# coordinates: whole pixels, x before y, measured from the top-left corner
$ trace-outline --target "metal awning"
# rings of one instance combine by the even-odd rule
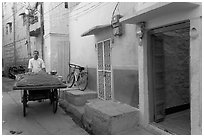
[[[130,16],[121,18],[120,21],[121,22],[125,24],[135,24],[141,22],[147,21],[155,18],[156,17],[163,16],[173,12],[175,13],[177,12],[186,10],[191,9],[197,6],[199,6],[199,3],[195,2],[161,2],[163,3],[158,2],[153,5],[149,7],[142,10],[137,11],[135,14]]]
[[[94,35],[105,29],[109,28],[112,26],[109,24],[105,25],[99,25],[92,28],[82,34],[81,33],[81,37],[87,36],[90,35]]]

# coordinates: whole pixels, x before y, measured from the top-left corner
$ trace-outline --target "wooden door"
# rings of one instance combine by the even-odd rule
[[[152,84],[153,90],[154,110],[154,120],[155,122],[159,122],[163,120],[165,116],[165,87],[164,78],[165,74],[164,67],[164,54],[163,43],[163,39],[162,39],[158,37],[153,34],[151,35],[152,51],[152,80],[153,86]]]
[[[98,63],[97,70],[98,80],[97,84],[98,90],[98,98],[105,100],[111,100],[112,98],[111,87],[112,89],[111,78],[111,67],[110,50],[110,40],[107,40],[97,43],[97,48],[98,54],[97,52],[98,58]]]

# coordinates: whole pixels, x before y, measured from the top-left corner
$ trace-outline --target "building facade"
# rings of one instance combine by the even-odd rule
[[[161,129],[166,129],[171,132],[179,134],[202,134],[202,83],[201,85],[202,78],[200,74],[202,73],[201,59],[202,54],[201,50],[202,44],[201,36],[202,38],[202,15],[201,11],[202,5],[201,3],[171,3],[139,3],[135,4],[136,13],[130,16],[123,18],[121,22],[129,24],[136,24],[138,27],[137,36],[140,40],[140,46],[138,46],[139,74],[139,92],[140,96],[139,100],[140,108],[140,116],[141,124],[148,128],[157,129],[157,127],[162,127]],[[173,121],[167,113],[169,109],[173,111],[180,109],[180,106],[188,105],[187,110],[179,116],[177,115],[180,122],[176,121],[173,123],[173,127],[170,128],[170,121]],[[184,127],[185,132],[177,131],[180,127]],[[181,125],[182,121],[184,125]]]
[[[138,108],[139,97],[138,84],[138,72],[137,49],[136,44],[138,40],[134,37],[136,34],[136,25],[122,25],[122,36],[117,37],[113,36],[111,26],[111,22],[113,15],[119,14],[126,15],[131,15],[133,8],[133,3],[79,3],[70,13],[69,19],[70,39],[70,62],[76,64],[88,67],[88,77],[89,81],[88,88],[95,91],[99,93],[99,97],[103,99],[111,99],[123,102]],[[104,42],[106,41],[109,43],[109,47],[104,46]],[[98,47],[98,43],[102,43],[103,47]],[[109,65],[109,69],[105,70],[105,65]],[[106,73],[107,77],[102,76],[102,73]],[[99,68],[100,66],[104,66],[104,68]],[[115,7],[118,9],[114,11]],[[102,64],[97,64],[100,62]]]
[[[8,72],[8,68],[11,66],[19,64],[25,65],[27,61],[27,48],[25,44],[26,42],[26,29],[24,21],[19,15],[24,9],[25,11],[24,5],[18,5],[15,3],[8,3],[4,2],[3,4],[2,2],[2,9],[3,7],[2,14],[3,18],[2,21],[3,35],[2,39],[3,43],[2,48],[2,54],[5,71],[6,73]]]
[[[140,116],[140,125],[152,131],[156,131],[162,134],[201,134],[202,126],[201,119],[202,115],[201,108],[202,101],[201,96],[201,63],[201,20],[202,16],[201,9],[201,3],[176,3],[170,2],[162,3],[145,2],[143,3],[81,3],[74,8],[70,13],[69,19],[70,49],[70,62],[84,66],[88,66],[89,80],[88,88],[97,91],[98,97],[104,100],[114,100],[128,104],[139,110]]]
[[[57,70],[58,74],[64,77],[66,77],[68,73],[69,51],[68,28],[68,3],[64,2],[49,3],[37,2],[5,2],[1,4],[3,13],[2,16],[3,44],[2,51],[5,74],[8,75],[8,68],[12,66],[17,66],[22,65],[27,68],[28,60],[32,57],[32,53],[34,50],[38,50],[40,54],[38,55],[45,61],[47,72],[53,70]],[[27,21],[29,17],[29,22]]]

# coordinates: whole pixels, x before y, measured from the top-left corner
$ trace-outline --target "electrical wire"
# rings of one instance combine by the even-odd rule
[[[80,13],[82,13],[86,14],[87,13],[94,10],[95,9],[101,5],[102,3],[97,4],[99,5],[94,5],[87,9],[83,10],[83,11],[73,15],[70,17],[76,17],[76,15],[79,15],[77,17],[82,16],[80,15],[84,15]],[[71,16],[68,16],[70,12],[68,12],[63,14],[61,15],[63,16],[57,16],[54,18],[52,18],[52,21],[55,20],[53,21],[58,20],[62,20],[67,19]],[[44,19],[44,22],[49,21],[51,20],[47,19],[49,20]],[[88,4],[87,4],[85,5],[90,5]]]
[[[69,16],[69,19],[76,18],[86,14],[90,12],[92,12],[97,8],[102,7],[108,4],[113,4],[111,3],[100,3],[96,5],[91,8],[90,10],[90,7],[88,11],[87,9],[75,14],[71,16]],[[67,15],[70,13],[68,12],[63,14],[61,15]],[[67,16],[63,16],[65,17],[61,19],[67,19]],[[85,11],[87,12],[84,12]]]
[[[92,6],[88,9],[82,11],[71,16],[69,17],[74,17],[75,15],[81,15],[79,14],[86,12],[84,13],[88,13],[89,10],[93,10],[94,9],[103,3],[99,3],[98,5],[94,5]],[[55,7],[44,13],[44,15],[50,12],[62,4],[64,3],[62,1],[61,3],[55,6]],[[77,10],[81,9],[82,8],[88,6],[86,5],[90,5],[90,3],[87,4],[82,6],[76,9]],[[24,3],[23,5],[16,13],[23,8],[27,8],[24,6]],[[10,17],[4,20],[5,21],[12,17],[12,14]],[[69,14],[69,12],[65,13],[63,15]],[[59,16],[55,17],[58,18],[58,17]],[[39,12],[38,9],[37,11]],[[74,7],[73,5],[72,7]],[[76,16],[78,17],[80,16]],[[67,18],[66,16],[65,18]]]
[[[62,1],[61,3],[55,6],[55,7],[44,13],[44,15],[50,12],[62,4],[64,3]],[[21,10],[21,9],[26,8],[24,4],[23,5],[20,9],[16,11],[16,13]],[[5,21],[12,17],[14,15],[12,15],[7,18],[3,20]],[[38,9],[37,11],[39,12]],[[21,4],[21,3],[20,2],[20,4]]]
[[[109,3],[102,3],[100,4],[99,4],[93,8],[91,10],[84,13],[85,12],[81,12],[77,14],[74,15],[76,16],[69,16],[70,20],[72,18],[77,18],[90,12],[92,12],[97,8],[102,7],[108,4],[111,4]],[[85,14],[80,14],[83,13]],[[103,4],[103,5],[102,6],[102,4]],[[78,15],[78,16],[77,17],[77,15]]]
[[[13,14],[11,15],[5,19],[3,20],[6,21],[12,17],[13,17]],[[24,8],[23,6],[14,13],[19,13],[17,12]],[[3,8],[3,7],[2,6],[2,8]]]
[[[71,17],[72,18],[77,18],[84,15],[93,11],[100,6],[102,5],[98,5],[96,6],[92,9],[82,14],[77,15],[79,16]]]
[[[91,2],[87,4],[82,6],[75,9],[73,10],[76,11],[84,7],[86,7],[86,6],[91,4],[93,2]],[[70,8],[77,6],[75,5],[71,7]]]
[[[61,2],[61,3],[55,6],[55,7],[44,13],[44,15],[50,12],[65,2]]]
[[[104,6],[108,4],[111,4],[109,3],[103,3],[101,2],[96,5],[93,5],[87,9],[84,10],[73,15],[68,17],[69,16],[63,16],[65,15],[69,15],[69,12],[62,14],[62,16],[57,16],[54,18],[52,18],[52,21],[58,20],[59,21],[63,20],[61,21],[63,21],[67,19],[68,18],[75,18],[73,17],[77,18],[90,12],[94,11],[96,8]],[[61,3],[55,6],[55,7],[51,9],[47,12],[46,13],[50,12],[62,4],[64,3]],[[50,19],[46,20],[45,18],[44,21],[45,22],[50,21]],[[84,6],[82,6],[79,8],[76,9],[81,9],[82,7],[86,7]],[[85,5],[87,6],[91,4],[89,3],[87,4]]]
[[[82,11],[79,12],[74,14],[69,15],[69,17],[74,17],[72,16],[78,15],[92,9],[97,6],[101,4],[102,3],[97,3],[99,4],[95,4],[90,7],[87,8]]]
[[[114,15],[115,11],[118,6],[119,2],[117,2],[117,3],[112,14],[112,18]]]

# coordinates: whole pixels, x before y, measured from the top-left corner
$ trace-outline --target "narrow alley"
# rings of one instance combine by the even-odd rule
[[[77,125],[72,119],[69,115],[67,115],[59,106],[56,114],[55,115],[52,111],[52,105],[50,105],[48,99],[47,101],[37,102],[38,101],[30,102],[28,103],[27,116],[23,117],[21,98],[21,93],[20,91],[12,90],[12,87],[15,81],[14,80],[3,77],[2,80],[2,87],[3,91],[2,94],[3,98],[2,103],[2,135],[20,134],[25,135],[87,135],[88,133]]]
[[[2,2],[2,109],[2,135],[102,135],[179,135],[202,135],[202,35],[202,2],[103,2],[27,2]]]

